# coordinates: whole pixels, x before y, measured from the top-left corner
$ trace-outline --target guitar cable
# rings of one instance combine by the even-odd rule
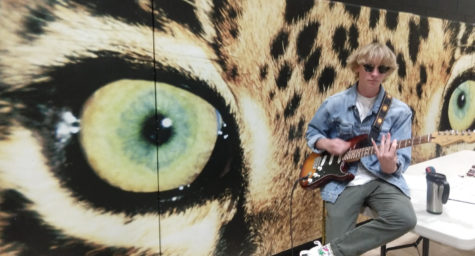
[[[297,179],[293,185],[291,192],[290,198],[290,202],[289,211],[290,212],[289,217],[290,215],[289,222],[290,239],[291,245],[291,256],[293,256],[293,251],[294,247],[293,247],[292,222],[292,200],[294,191],[296,187],[299,182],[308,178],[310,174],[307,175],[307,176]]]

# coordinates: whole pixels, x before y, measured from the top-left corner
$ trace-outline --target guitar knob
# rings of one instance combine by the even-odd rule
[[[307,180],[307,183],[310,184],[311,184],[313,180],[310,176]]]
[[[315,173],[313,174],[313,178],[317,178],[321,176],[319,175],[321,174]]]

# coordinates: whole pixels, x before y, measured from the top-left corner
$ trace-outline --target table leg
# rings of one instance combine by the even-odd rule
[[[386,256],[387,249],[386,245],[382,245],[380,248],[380,256]]]
[[[430,240],[424,237],[423,238],[423,250],[422,255],[425,256],[429,256],[429,244]]]

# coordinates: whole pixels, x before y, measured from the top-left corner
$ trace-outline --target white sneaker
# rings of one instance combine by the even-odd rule
[[[304,250],[300,252],[299,256],[334,256],[331,249],[330,244],[328,244],[324,246],[317,240],[313,243],[317,245],[315,246],[309,250]]]

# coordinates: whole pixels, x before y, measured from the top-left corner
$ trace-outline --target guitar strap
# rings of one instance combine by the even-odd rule
[[[392,96],[385,92],[383,99],[380,106],[375,120],[372,126],[368,139],[371,140],[372,137],[376,142],[376,140],[380,133],[382,124],[391,104],[392,100]]]

